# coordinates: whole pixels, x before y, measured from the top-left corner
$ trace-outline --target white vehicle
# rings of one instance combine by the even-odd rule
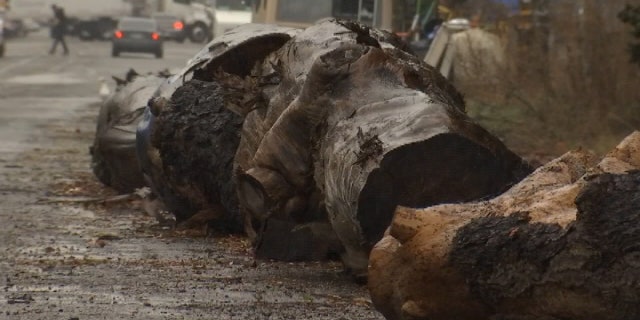
[[[216,18],[216,25],[214,29],[214,37],[218,37],[227,31],[240,25],[252,22],[252,15],[251,0],[208,0],[207,4],[215,8]]]
[[[178,18],[183,22],[185,31],[189,39],[195,42],[203,42],[213,37],[215,25],[215,8],[207,5],[205,0],[30,0],[28,1],[15,1],[12,5],[12,16],[23,18],[33,18],[43,21],[49,20],[52,15],[50,5],[54,3],[63,8],[68,19],[69,33],[85,40],[101,39],[105,40],[110,39],[120,17],[129,16],[137,16],[150,17],[155,13],[163,13],[170,14]]]
[[[174,15],[182,20],[184,24],[184,29],[187,35],[192,42],[200,43],[212,39],[215,34],[216,20],[216,16],[214,7],[206,5],[206,2],[201,0],[147,0],[146,3],[151,5],[151,13],[160,12]]]

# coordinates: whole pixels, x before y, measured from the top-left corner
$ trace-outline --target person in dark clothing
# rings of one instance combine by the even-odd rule
[[[69,51],[66,43],[64,37],[66,30],[66,25],[67,21],[65,13],[63,8],[58,6],[54,4],[52,7],[54,18],[53,23],[51,27],[51,36],[53,40],[52,46],[48,54],[54,54],[56,50],[58,43],[60,43],[64,50],[64,55],[68,55]]]

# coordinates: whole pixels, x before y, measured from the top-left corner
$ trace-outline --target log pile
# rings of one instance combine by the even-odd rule
[[[352,22],[327,20],[302,31],[272,26],[247,25],[214,40],[197,55],[182,72],[165,81],[150,102],[138,131],[138,154],[143,171],[155,191],[180,221],[202,212],[214,212],[222,229],[235,230],[242,222],[248,235],[255,241],[257,257],[284,260],[324,259],[338,254],[348,269],[358,276],[366,276],[369,252],[388,226],[397,205],[419,208],[442,203],[456,203],[492,197],[500,193],[530,173],[531,168],[493,136],[466,117],[463,98],[442,76],[409,53],[396,36]]]
[[[634,132],[597,164],[592,155],[582,151],[570,152],[542,167],[503,194],[491,200],[464,204],[444,204],[423,209],[397,208],[391,225],[383,238],[372,250],[369,273],[369,286],[374,304],[388,319],[577,319],[640,319],[640,245],[640,132]]]
[[[125,192],[147,183],[180,222],[203,213],[214,217],[217,228],[233,232],[243,228],[255,243],[257,257],[284,260],[312,260],[338,256],[355,276],[367,276],[373,303],[388,319],[640,319],[640,222],[640,132],[632,134],[597,164],[593,155],[583,151],[570,152],[529,174],[532,169],[498,140],[467,117],[462,96],[434,70],[417,59],[392,35],[355,23],[327,20],[303,31],[273,26],[245,25],[211,42],[179,73],[169,78],[149,76],[126,79],[101,108],[92,155],[94,172],[105,183]]]
[[[223,210],[227,221],[244,221],[247,233],[255,239],[257,256],[283,260],[322,259],[339,253],[347,266],[357,274],[366,274],[369,251],[388,225],[396,205],[421,207],[439,203],[468,201],[497,194],[529,173],[529,167],[495,138],[467,118],[460,94],[433,70],[408,53],[398,40],[391,35],[358,24],[330,20],[301,31],[282,29],[246,27],[213,42],[194,59],[186,69],[158,93],[149,107],[153,125],[142,131],[143,167],[161,196],[181,220],[202,210]],[[239,207],[234,208],[234,202],[222,203],[230,194],[229,190],[237,190]],[[235,153],[231,173],[229,153]]]

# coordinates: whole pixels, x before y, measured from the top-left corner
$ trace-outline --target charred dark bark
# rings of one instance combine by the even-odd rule
[[[233,158],[238,146],[240,130],[244,117],[255,101],[255,84],[250,74],[257,63],[272,51],[278,48],[291,37],[289,33],[292,29],[273,26],[247,26],[240,27],[238,34],[230,32],[214,41],[194,57],[182,72],[172,77],[159,88],[146,111],[145,117],[138,129],[138,154],[145,175],[153,188],[179,222],[185,220],[199,212],[210,211],[219,218],[211,226],[224,230],[238,231],[243,222],[239,215],[233,167]]]
[[[626,139],[596,166],[592,166],[588,156],[580,153],[570,153],[542,167],[507,192],[492,200],[476,203],[441,205],[419,210],[399,208],[388,233],[374,248],[371,262],[370,287],[373,301],[388,319],[593,319],[616,320],[639,318],[640,245],[640,133],[635,133]]]
[[[233,175],[233,161],[240,139],[240,130],[244,119],[228,109],[224,101],[226,93],[217,82],[207,82],[191,80],[176,90],[167,106],[156,117],[151,142],[159,151],[162,164],[164,183],[156,185],[157,191],[167,207],[176,215],[177,220],[183,220],[200,210],[208,209],[222,211],[217,213],[220,218],[216,226],[232,231],[241,231],[242,221],[238,214],[238,206]]]
[[[488,306],[492,306],[500,316],[512,319],[538,319],[538,314],[542,313],[551,319],[640,319],[640,245],[640,171],[621,175],[604,174],[592,178],[576,199],[578,209],[577,220],[565,229],[555,224],[531,223],[525,213],[502,217],[478,218],[459,230],[454,240],[450,255],[452,264],[468,281],[472,294]],[[562,302],[547,303],[562,297]]]

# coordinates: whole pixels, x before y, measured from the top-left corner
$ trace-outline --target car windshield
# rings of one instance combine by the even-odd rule
[[[119,25],[119,29],[125,30],[148,31],[156,31],[156,26],[155,21],[151,19],[131,18],[124,18],[126,19],[121,19]]]

